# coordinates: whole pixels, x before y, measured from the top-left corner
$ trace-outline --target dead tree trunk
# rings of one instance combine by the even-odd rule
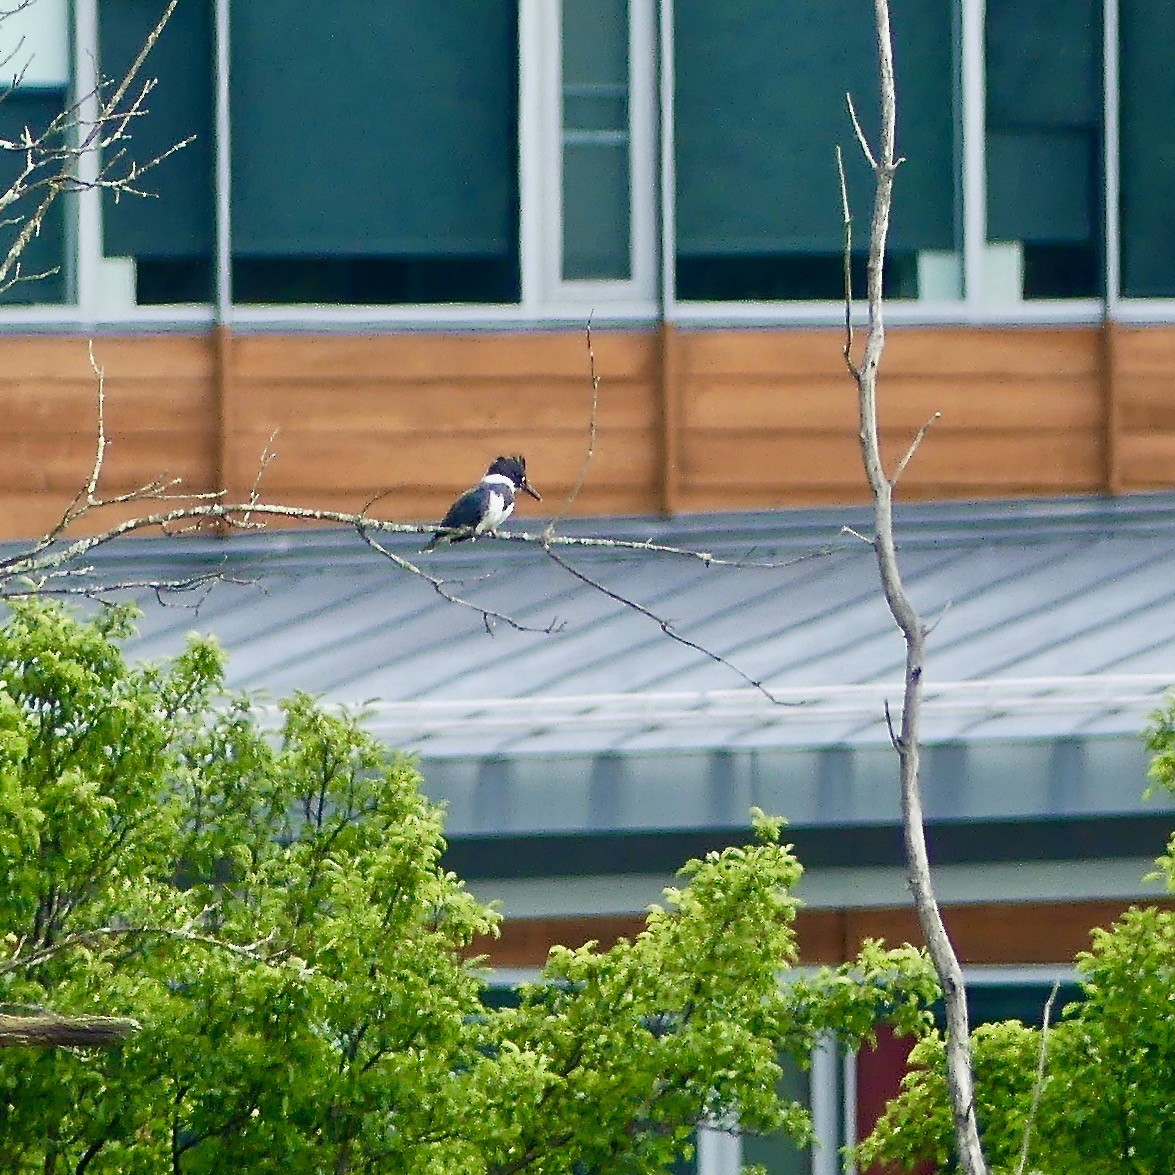
[[[888,0],[874,0],[881,95],[881,133],[876,152],[871,151],[850,104],[857,136],[875,175],[875,193],[870,232],[867,272],[868,331],[861,363],[854,361],[849,272],[851,221],[842,167],[841,172],[842,209],[845,223],[846,327],[845,359],[857,385],[862,457],[874,507],[874,546],[885,600],[907,646],[900,730],[889,729],[899,759],[903,824],[909,885],[928,948],[941,983],[946,1006],[948,1082],[960,1169],[967,1175],[987,1175],[987,1165],[980,1143],[975,1113],[969,1025],[961,968],[946,931],[932,883],[925,833],[919,774],[920,731],[926,626],[905,589],[897,560],[892,509],[895,486],[925,434],[930,422],[919,431],[891,476],[886,473],[881,455],[877,414],[877,378],[884,345],[882,277],[895,176],[901,161],[895,154],[896,96]]]

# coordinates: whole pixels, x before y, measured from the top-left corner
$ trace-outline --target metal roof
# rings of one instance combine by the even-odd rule
[[[299,688],[370,709],[372,726],[388,743],[420,754],[432,791],[449,801],[452,834],[697,827],[744,823],[747,806],[756,801],[802,824],[893,822],[897,809],[883,704],[899,705],[904,648],[882,599],[863,509],[831,509],[580,521],[561,526],[560,533],[646,540],[774,566],[722,567],[679,556],[572,546],[560,553],[611,592],[640,604],[769,689],[775,700],[748,686],[733,669],[663,635],[655,621],[572,578],[532,544],[484,540],[420,556],[418,536],[390,536],[388,548],[419,561],[461,596],[553,633],[522,632],[446,602],[425,582],[402,573],[348,532],[318,531],[122,543],[98,556],[99,575],[179,574],[215,567],[248,584],[221,583],[195,611],[149,603],[132,653],[151,658],[174,653],[190,629],[215,633],[230,650],[230,682],[279,697]],[[1146,761],[1137,734],[1175,675],[1175,493],[1132,497],[912,506],[897,511],[900,557],[912,597],[932,624],[926,675],[927,797],[932,818],[1030,818],[1048,814],[1139,813]],[[514,519],[514,530],[535,533],[542,525]]]

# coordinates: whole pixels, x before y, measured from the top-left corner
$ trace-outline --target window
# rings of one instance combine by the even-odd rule
[[[578,314],[626,303],[651,311],[657,290],[656,79],[655,0],[524,0],[522,7],[532,36],[522,46],[523,63],[533,81],[531,108],[523,117],[531,151],[523,171],[534,178],[519,208],[523,224],[532,228],[525,301],[537,309],[567,308]]]
[[[1172,194],[1175,190],[1175,124],[1170,115],[1175,106],[1175,71],[1172,67],[1172,54],[1175,49],[1175,6],[1168,0],[1120,0],[1120,213],[1122,292],[1123,296],[1175,298],[1175,236],[1171,224]]]
[[[872,19],[850,0],[834,0],[819,7],[754,0],[715,4],[705,0],[677,0],[675,7],[675,129],[677,293],[681,299],[841,299],[843,295],[843,225],[833,145],[842,145],[855,220],[867,225],[873,196],[867,165],[853,135],[844,95],[852,92],[866,135],[877,142],[876,55]],[[920,299],[956,298],[960,295],[959,227],[955,197],[958,164],[951,0],[913,0],[893,13],[895,54],[902,81],[902,130],[899,151],[909,159],[900,172],[885,283],[889,296]],[[857,253],[855,287],[863,288],[863,253]],[[857,229],[858,249],[865,248],[867,234]]]
[[[240,321],[349,321],[580,321],[593,309],[618,319],[837,321],[843,292],[843,229],[833,147],[842,147],[855,223],[854,290],[861,293],[873,186],[844,105],[852,92],[866,137],[877,140],[875,51],[871,18],[852,0],[783,4],[773,0],[457,0],[444,4],[183,0],[149,60],[146,75],[160,79],[133,131],[135,159],[148,160],[192,138],[143,179],[151,200],[82,192],[58,203],[24,260],[24,271],[49,275],[2,292],[0,302],[44,304],[47,318],[201,321],[236,312]],[[891,12],[899,92],[899,170],[883,290],[908,321],[1088,320],[1099,298],[1175,299],[1175,236],[1166,230],[1167,195],[1175,186],[1175,136],[1163,114],[1175,101],[1175,8],[1166,0],[906,0]],[[160,0],[39,0],[0,25],[0,47],[26,37],[30,67],[0,105],[0,137],[44,125],[101,77],[119,77],[159,15]]]
[[[0,53],[7,88],[0,98],[0,139],[15,147],[0,153],[0,190],[5,189],[18,178],[25,157],[18,147],[25,127],[37,138],[64,111],[69,99],[69,16],[66,0],[49,0],[11,14],[0,25]],[[20,259],[20,279],[0,293],[1,304],[60,303],[71,299],[73,279],[67,258],[67,202],[59,200],[44,220],[40,234],[31,240]],[[10,222],[0,226],[0,259],[6,256],[16,239],[23,220],[35,210],[41,195],[34,191],[4,211],[3,219]]]
[[[1102,295],[1102,168],[1101,13],[1097,0],[987,0],[985,33],[987,242],[983,271],[985,299],[990,302],[1014,302],[1026,298],[1094,297]]]
[[[212,0],[187,0],[178,6],[152,52],[146,76],[159,79],[146,104],[149,113],[131,128],[133,156],[142,163],[157,157],[177,143],[192,140],[145,175],[142,186],[151,198],[102,196],[103,265],[119,260],[127,269],[132,290],[128,305],[210,302],[213,297],[214,206],[213,195],[213,78],[206,64],[213,60]],[[160,17],[157,0],[102,0],[98,8],[98,65],[103,78],[122,78]]]
[[[445,4],[338,4],[336,0],[307,0],[294,6],[273,0],[254,0],[231,8],[232,222],[234,299],[240,302],[400,303],[517,301],[519,294],[517,158],[518,92],[517,5],[509,0],[453,0]]]

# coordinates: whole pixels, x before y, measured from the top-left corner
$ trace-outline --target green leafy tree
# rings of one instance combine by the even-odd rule
[[[694,860],[639,936],[609,949],[555,950],[540,981],[523,987],[513,1007],[486,1006],[483,971],[469,949],[499,921],[443,865],[442,812],[423,798],[415,769],[374,742],[357,715],[327,710],[303,694],[284,702],[278,727],[250,699],[225,692],[221,652],[198,637],[166,665],[128,665],[119,650],[133,616],[115,608],[86,621],[57,605],[36,600],[15,605],[0,637],[0,999],[12,1007],[133,1017],[142,1028],[113,1049],[0,1050],[0,1170],[7,1172],[408,1172],[429,1175],[659,1171],[686,1150],[691,1131],[702,1121],[809,1137],[806,1114],[774,1093],[780,1053],[806,1059],[816,1034],[834,1027],[862,1036],[880,1014],[912,1030],[922,1023],[934,982],[921,954],[869,945],[856,966],[781,985],[778,976],[795,957],[792,888],[801,868],[780,837],[780,822],[757,816],[758,843]]]
[[[1175,911],[1135,907],[1108,929],[1094,930],[1092,945],[1076,959],[1082,994],[1046,1032],[1043,1077],[1038,1080],[1043,1028],[1013,1021],[982,1026],[973,1034],[978,1109],[985,1147],[994,1171],[1063,1172],[1078,1175],[1172,1175],[1175,1165]],[[913,1048],[912,1069],[871,1136],[857,1149],[862,1163],[887,1162],[910,1167],[925,1159],[948,1162],[952,1137],[942,1037],[932,1030]],[[1175,700],[1155,716],[1147,735],[1155,787],[1175,791]],[[1175,892],[1175,837],[1159,865],[1169,889]],[[1027,1161],[1020,1167],[1027,1130]]]

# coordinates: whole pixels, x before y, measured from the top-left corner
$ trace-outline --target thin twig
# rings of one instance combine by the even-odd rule
[[[594,351],[592,340],[592,314],[589,315],[585,330],[589,369],[590,384],[592,391],[589,419],[588,442],[577,480],[558,512],[551,518],[543,532],[544,539],[552,539],[558,525],[566,515],[582,490],[594,455],[597,433],[597,425],[600,379],[596,371]]]
[[[563,629],[565,623],[556,618],[544,626],[527,624],[511,616],[456,595],[448,589],[444,580],[433,575],[409,560],[391,551],[380,543],[369,533],[371,524],[365,520],[358,520],[355,524],[357,532],[366,544],[401,569],[424,580],[447,602],[469,609],[480,614],[487,632],[492,634],[492,622],[499,621],[518,631],[550,635]]]
[[[1043,1013],[1040,1045],[1031,1103],[1025,1126],[1017,1171],[1017,1175],[1024,1175],[1028,1157],[1032,1129],[1044,1084],[1047,1050],[1051,1011],[1060,987],[1060,978],[1054,984],[1045,1005]]]
[[[843,354],[850,373],[856,378],[859,373],[852,356],[854,336],[852,318],[852,277],[851,266],[852,244],[852,222],[841,147],[837,145],[835,150],[841,199],[843,224],[843,275],[845,310],[845,339]]]
[[[941,418],[941,412],[935,411],[930,418],[925,421],[919,429],[889,480],[891,488],[896,488],[899,480],[932,425]]]
[[[846,91],[846,102],[856,137],[863,153],[870,167],[875,173],[878,169],[877,162],[864,133],[857,115],[851,93]]]
[[[722,655],[684,636],[675,629],[671,622],[661,617],[638,602],[613,591],[601,582],[591,577],[557,554],[547,544],[544,549],[548,557],[571,576],[617,603],[636,612],[657,624],[663,634],[678,643],[697,652],[733,672],[774,704],[784,706],[801,704],[785,702],[774,695],[761,681],[754,678]]]

